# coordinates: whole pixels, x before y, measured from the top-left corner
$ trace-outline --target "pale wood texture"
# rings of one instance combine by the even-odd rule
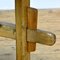
[[[27,25],[27,17],[28,19],[27,12],[27,7],[29,7],[29,2],[31,1],[27,0],[17,0],[15,1],[16,5],[16,13],[15,11],[16,15],[15,13],[16,17],[15,15],[16,19],[16,37],[17,35],[16,39],[17,37],[16,43],[17,55],[16,53],[17,60],[30,60],[30,52],[27,52],[27,38],[26,40],[27,33],[27,29],[26,31]]]
[[[12,32],[14,31],[6,28],[1,27],[3,28],[0,27],[0,36],[3,37],[9,38],[16,39],[16,32]],[[9,30],[10,30],[10,31],[9,32]]]
[[[50,46],[54,45],[56,41],[56,37],[55,34],[52,33],[47,31],[39,30],[28,30],[27,39],[28,42],[33,42],[41,44]]]
[[[37,29],[37,10],[32,8],[28,8],[28,29]],[[36,43],[28,42],[28,51],[30,52],[35,51],[36,45]]]

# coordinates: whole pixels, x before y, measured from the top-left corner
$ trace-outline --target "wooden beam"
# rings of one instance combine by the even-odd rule
[[[16,11],[15,9],[16,21],[16,37],[17,35],[16,40],[17,38],[16,43],[16,50],[17,48],[16,52],[17,50],[16,57],[17,59],[15,60],[30,60],[30,52],[27,52],[27,28],[26,30],[27,26],[27,17],[28,19],[27,11],[27,7],[29,7],[29,5],[30,1],[28,0],[15,0],[15,3],[16,7],[15,5]]]
[[[37,13],[38,13],[37,9],[33,8],[28,8],[28,29],[32,29],[35,30],[37,29]],[[36,43],[30,42],[28,42],[28,51],[30,52],[35,51],[36,45]]]
[[[56,42],[56,38],[55,34],[54,34],[50,32],[37,29],[27,29],[27,36],[28,48],[28,52],[30,52],[35,51],[36,45],[34,44],[38,43],[51,46],[52,45]],[[16,41],[16,29],[12,27],[16,26],[14,25],[11,26],[11,24],[9,25],[7,23],[6,24],[7,25],[9,26],[4,26],[6,25],[4,24],[5,25],[0,25],[0,36],[8,38],[15,39]],[[30,44],[31,44],[31,45],[30,46]]]
[[[1,27],[3,28],[0,28],[0,36],[3,37],[14,39],[16,40],[16,32],[13,32],[12,28],[11,30],[5,27],[6,28]],[[7,29],[8,29],[8,30],[7,31]]]

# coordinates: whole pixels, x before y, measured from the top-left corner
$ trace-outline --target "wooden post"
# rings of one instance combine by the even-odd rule
[[[16,49],[17,53],[16,51],[16,57],[17,59],[15,60],[30,60],[30,52],[27,52],[27,37],[26,39],[27,35],[27,28],[26,30],[27,26],[27,21],[28,17],[27,12],[27,7],[29,7],[29,5],[30,1],[28,0],[15,0],[16,7],[14,8],[16,8],[15,12],[16,18],[16,37],[17,35],[16,40],[17,38],[16,43],[16,47],[17,51]]]
[[[31,29],[36,30],[37,28],[37,13],[38,13],[37,9],[33,8],[28,8],[28,29]],[[36,43],[30,42],[28,42],[28,52],[31,52],[36,50]]]

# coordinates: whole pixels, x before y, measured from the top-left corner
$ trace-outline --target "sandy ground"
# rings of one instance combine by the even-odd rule
[[[41,44],[38,44],[36,45],[36,51],[31,53],[30,55],[31,55],[31,60],[60,60],[60,10],[56,9],[56,10],[53,9],[53,10],[39,10],[39,12],[38,12],[39,14],[38,14],[38,24],[37,27],[38,29],[43,29],[44,30],[50,31],[56,34],[56,37],[57,39],[56,39],[56,42],[55,45],[52,46],[41,45]],[[16,41],[8,38],[3,38],[3,37],[0,37],[0,60],[16,60]],[[9,20],[9,17],[10,17],[10,19],[14,18],[12,16],[14,15],[11,16],[11,17],[10,17],[10,15],[7,14],[7,16],[5,12],[5,17],[8,16],[8,19],[7,20],[6,19],[4,20],[4,19],[2,19],[2,18],[0,19],[1,21],[7,21],[7,22],[15,23],[14,20]],[[1,16],[3,17],[3,15],[0,15],[0,18]],[[7,21],[7,20],[9,20],[9,21]],[[9,11],[8,12],[10,13]],[[12,18],[11,17],[12,17]]]
[[[0,60],[16,60],[16,51],[15,40],[10,39],[8,38],[0,37]]]
[[[60,60],[60,48],[59,47],[54,45],[55,46],[50,47],[43,45],[37,44],[37,50],[36,51],[31,53],[31,60],[38,60],[36,59],[41,60]],[[16,41],[8,38],[6,38],[0,37],[0,60],[16,60],[16,43],[15,45]]]

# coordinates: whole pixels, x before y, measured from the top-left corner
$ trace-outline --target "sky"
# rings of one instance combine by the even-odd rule
[[[30,6],[34,8],[41,9],[54,8],[60,8],[60,0],[30,0]],[[10,9],[8,10],[12,9],[15,9],[15,0],[0,0],[0,10],[3,9]]]

